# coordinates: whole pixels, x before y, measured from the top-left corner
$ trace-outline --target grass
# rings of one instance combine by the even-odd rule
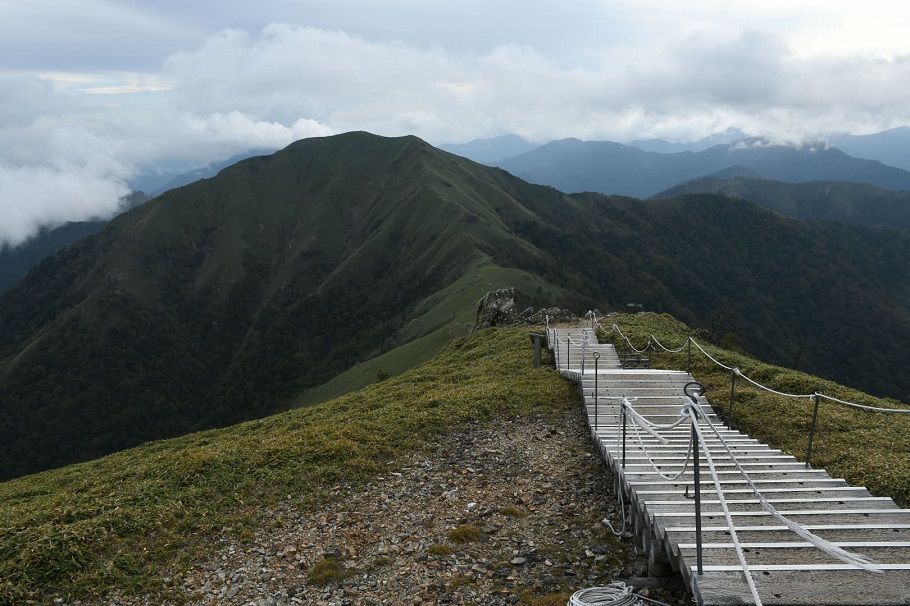
[[[465,524],[455,528],[448,533],[448,538],[455,543],[462,544],[476,541],[480,539],[482,535],[482,531],[477,527],[471,524]]]
[[[346,568],[343,562],[334,558],[327,558],[314,564],[307,577],[307,581],[309,585],[324,586],[342,579],[353,573],[353,571]]]
[[[437,436],[466,422],[504,415],[545,414],[564,410],[578,401],[574,390],[551,369],[532,369],[532,348],[524,329],[491,329],[453,340],[429,362],[410,371],[325,404],[294,410],[261,420],[149,444],[91,462],[20,478],[0,485],[0,604],[47,602],[58,596],[68,601],[101,595],[113,588],[132,596],[161,589],[163,577],[178,574],[197,553],[208,553],[221,535],[252,538],[260,528],[259,509],[287,500],[304,509],[331,498],[332,486],[363,482],[379,475],[393,458],[422,449]]]
[[[433,556],[440,557],[444,557],[452,554],[453,550],[450,546],[443,544],[438,543],[431,545],[428,549],[428,554]]]
[[[513,517],[520,518],[527,517],[527,511],[521,508],[514,506],[509,506],[502,508],[499,512],[500,514],[509,517]]]
[[[900,507],[910,508],[910,414],[892,414],[865,411],[821,399],[811,461],[814,467],[826,469],[833,477],[842,477],[851,484],[866,486],[874,495],[891,497]],[[736,381],[732,422],[737,428],[804,461],[813,411],[812,400],[781,397],[756,388],[740,378]],[[745,354],[705,345],[699,341],[711,356],[727,366],[739,368],[742,373],[760,384],[785,393],[810,395],[815,391],[850,402],[884,408],[907,408],[894,400],[875,398],[859,391],[804,373],[763,363]],[[679,348],[690,333],[689,328],[669,316],[646,313],[637,315],[620,314],[606,319],[617,324],[637,348],[641,349],[653,334],[666,348]],[[730,405],[731,373],[716,366],[693,347],[691,362],[693,376],[708,387],[706,395],[716,410],[724,416],[728,414]],[[656,368],[686,369],[688,353],[684,350],[679,353],[651,353],[652,366]]]

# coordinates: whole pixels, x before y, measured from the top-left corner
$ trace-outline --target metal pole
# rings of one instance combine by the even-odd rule
[[[626,403],[625,396],[621,402],[622,424],[622,468],[624,469],[626,465]]]
[[[691,344],[692,340],[690,336],[687,341],[687,362],[686,369],[687,373],[691,374]]]
[[[735,390],[736,374],[736,369],[731,370],[731,388],[729,406],[729,420],[731,424],[733,421],[733,407]]]
[[[598,363],[600,355],[599,352],[594,352],[593,354],[595,366],[595,381],[594,392],[595,414],[595,433],[597,432],[599,424],[598,419],[598,393],[599,389],[598,372]]]
[[[695,517],[696,549],[697,571],[698,575],[703,575],[702,542],[701,505],[700,476],[700,444],[695,426],[697,420],[693,419],[692,424],[693,460],[693,467],[695,500]]]
[[[567,348],[566,369],[570,371],[570,343],[571,339],[567,334],[566,346],[567,344]]]
[[[805,467],[810,469],[810,464],[814,437],[816,430],[817,418],[819,407],[820,397],[817,391],[813,394],[814,406],[813,415],[811,424],[806,457]]]

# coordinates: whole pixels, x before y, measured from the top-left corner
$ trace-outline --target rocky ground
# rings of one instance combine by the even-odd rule
[[[555,418],[509,419],[470,426],[446,437],[429,452],[395,462],[382,477],[364,487],[334,486],[335,498],[315,512],[298,509],[291,501],[265,513],[264,529],[254,536],[219,539],[209,560],[196,562],[167,580],[171,596],[175,590],[186,597],[176,602],[149,595],[135,601],[112,595],[103,604],[170,603],[269,606],[296,604],[336,605],[421,604],[565,604],[573,591],[646,574],[644,555],[635,552],[630,538],[616,539],[603,520],[619,525],[619,510],[612,496],[612,475],[595,454],[579,409]],[[692,600],[678,581],[670,586],[635,590],[650,598],[676,605]]]

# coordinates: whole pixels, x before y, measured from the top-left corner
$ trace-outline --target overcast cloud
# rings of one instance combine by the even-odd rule
[[[194,168],[254,148],[279,148],[297,139],[360,129],[391,136],[414,134],[436,144],[516,133],[538,142],[567,137],[624,141],[649,137],[689,141],[732,127],[782,140],[799,140],[835,132],[867,133],[910,124],[910,7],[888,2],[745,0],[737,1],[583,0],[560,3],[522,0],[446,2],[435,0],[242,1],[34,0],[0,4],[0,243],[19,244],[41,225],[113,213],[131,178],[151,167],[179,162]]]

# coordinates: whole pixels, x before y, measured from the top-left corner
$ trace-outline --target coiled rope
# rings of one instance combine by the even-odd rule
[[[615,582],[606,587],[597,587],[585,589],[576,592],[571,596],[567,606],[636,606],[646,602],[660,606],[670,606],[662,602],[632,593],[632,588],[620,582]]]

